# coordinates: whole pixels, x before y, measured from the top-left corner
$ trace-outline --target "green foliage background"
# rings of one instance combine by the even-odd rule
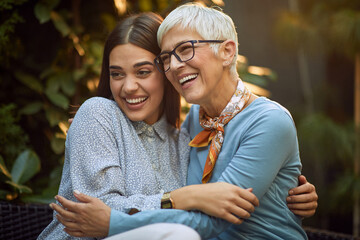
[[[118,13],[113,0],[80,0],[1,0],[0,5],[0,188],[0,200],[48,203],[53,200],[58,188],[64,156],[64,145],[68,124],[67,120],[71,117],[72,106],[80,105],[84,100],[94,95],[97,82],[100,72],[103,44],[107,35],[119,20],[128,13],[135,13],[145,11],[156,11],[163,15],[185,1],[175,0],[139,0],[127,1],[127,12],[123,15]],[[360,188],[359,179],[352,173],[353,167],[354,129],[351,115],[329,110],[329,102],[337,102],[336,94],[330,93],[318,98],[314,112],[309,113],[298,109],[290,109],[296,120],[305,175],[316,185],[320,197],[318,213],[306,222],[311,225],[323,228],[331,228],[333,219],[338,217],[341,226],[332,230],[341,231],[345,228],[341,224],[348,224],[351,217],[351,204],[344,204],[343,199],[352,202],[352,192]],[[360,7],[357,0],[322,0],[316,1],[302,0],[299,13],[283,12],[275,29],[280,44],[293,50],[301,46],[309,52],[325,48],[329,57],[335,52],[351,59],[360,47]],[[265,88],[269,81],[276,80],[276,74],[271,71],[266,75],[256,75],[248,71],[249,66],[246,59],[238,64],[239,75],[245,80]],[[320,95],[329,88],[313,89]],[[215,3],[203,0],[208,6]],[[343,35],[348,38],[338,38]]]

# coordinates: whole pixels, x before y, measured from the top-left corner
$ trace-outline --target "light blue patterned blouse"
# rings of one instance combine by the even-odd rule
[[[58,194],[76,202],[72,194],[74,190],[99,198],[112,208],[128,213],[131,208],[142,210],[160,209],[160,202],[163,192],[167,192],[184,186],[186,182],[186,176],[189,157],[189,136],[185,129],[178,130],[167,123],[165,115],[153,125],[149,125],[143,122],[132,122],[125,116],[114,101],[99,97],[95,97],[88,100],[80,107],[68,132],[66,142],[65,159],[60,187]],[[53,220],[37,239],[76,239],[68,235],[63,231],[63,227],[54,216]]]

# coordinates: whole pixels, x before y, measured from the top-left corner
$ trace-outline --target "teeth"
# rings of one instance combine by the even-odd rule
[[[189,80],[197,77],[197,74],[191,74],[193,75],[189,75],[179,80],[179,83],[182,84]]]
[[[145,97],[141,98],[137,98],[127,99],[126,97],[125,101],[126,99],[126,102],[133,104],[142,102],[146,100],[147,98],[148,97]]]

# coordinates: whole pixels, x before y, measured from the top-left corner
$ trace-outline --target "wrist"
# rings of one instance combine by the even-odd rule
[[[175,204],[172,198],[171,197],[171,192],[166,192],[168,193],[164,193],[161,199],[161,208],[164,209],[176,209]]]
[[[171,192],[171,197],[177,209],[188,210],[197,209],[196,205],[197,203],[196,197],[193,196],[197,196],[196,195],[195,188],[194,190],[193,185],[189,186],[188,186],[177,189]]]

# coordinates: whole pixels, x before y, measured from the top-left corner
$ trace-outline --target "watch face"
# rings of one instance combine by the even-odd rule
[[[170,200],[168,199],[169,200],[162,201],[161,204],[161,208],[166,209],[171,209],[172,208],[172,204]]]

